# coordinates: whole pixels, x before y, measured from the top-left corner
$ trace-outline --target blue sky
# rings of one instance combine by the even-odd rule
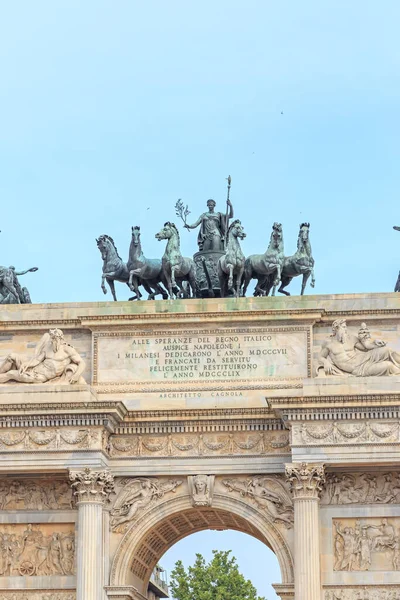
[[[282,221],[287,255],[295,251],[299,222],[311,221],[311,239],[316,265],[316,293],[392,291],[399,270],[400,234],[391,228],[400,223],[399,196],[400,85],[399,4],[396,0],[287,0],[283,2],[264,0],[163,1],[109,0],[16,0],[2,3],[0,14],[1,95],[0,176],[0,264],[24,268],[35,265],[40,270],[23,278],[35,302],[94,301],[104,299],[100,286],[102,263],[94,239],[104,232],[115,238],[121,256],[127,260],[131,225],[141,225],[143,249],[148,257],[162,256],[164,246],[153,237],[166,220],[176,219],[173,206],[179,197],[188,203],[194,220],[204,210],[207,198],[214,197],[220,210],[225,211],[226,177],[232,175],[232,203],[248,234],[242,245],[245,255],[266,250],[273,221]],[[196,233],[182,231],[182,251],[189,256],[196,250]],[[118,299],[127,299],[129,290],[118,284]],[[295,281],[290,288],[297,294],[301,282]],[[210,548],[216,546],[214,534],[210,534]],[[259,569],[266,567],[256,551]]]

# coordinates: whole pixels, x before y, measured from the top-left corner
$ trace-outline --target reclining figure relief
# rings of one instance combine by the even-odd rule
[[[345,319],[336,319],[332,325],[332,333],[329,339],[322,348],[319,357],[319,363],[317,367],[317,376],[325,375],[336,376],[350,375],[358,377],[392,375],[400,375],[400,353],[387,347],[386,342],[378,339],[373,339],[366,324],[362,323],[357,336],[348,332]]]
[[[85,369],[85,363],[74,347],[68,344],[61,329],[50,329],[48,333],[44,334],[39,343],[32,358],[28,358],[23,355],[11,353],[0,363],[0,383],[6,383],[11,381],[23,383],[43,383],[50,382],[60,384],[86,384],[82,375]]]

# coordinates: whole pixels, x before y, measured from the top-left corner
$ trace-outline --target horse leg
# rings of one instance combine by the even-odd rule
[[[174,299],[174,295],[173,293],[171,277],[169,275],[165,274],[165,282],[167,290],[168,290],[169,296],[170,299]]]
[[[301,291],[301,295],[304,295],[304,290],[305,292],[306,285],[311,273],[309,272],[307,272],[303,274],[302,284]]]
[[[244,268],[245,267],[241,268],[237,274],[236,279],[236,297],[240,297],[240,291],[242,278],[243,276]]]
[[[171,266],[171,284],[172,288],[175,293],[175,294],[179,293],[180,289],[176,282],[175,277],[175,270],[177,270],[177,266]]]
[[[115,284],[113,279],[106,278],[108,284],[110,288],[113,298],[114,301],[118,301],[117,300],[115,289]]]
[[[102,276],[101,284],[101,288],[103,292],[106,296],[107,293],[107,290],[105,284],[105,282],[106,278],[104,274]]]
[[[266,296],[266,293],[265,289],[262,287],[265,282],[265,277],[258,276],[257,283],[254,291],[254,295]]]
[[[229,270],[228,283],[228,289],[231,291],[233,287],[233,265],[231,264],[227,264],[228,270]]]
[[[290,293],[283,289],[290,283],[293,278],[291,277],[283,277],[281,281],[281,284],[278,290],[278,292],[279,292],[287,296],[290,296]]]
[[[247,289],[250,282],[252,278],[252,270],[250,269],[246,269],[246,265],[245,267],[243,277],[243,285],[242,296],[245,297],[246,295]]]
[[[315,286],[315,281],[314,268],[312,268],[311,273],[311,281],[310,285],[313,289]]]

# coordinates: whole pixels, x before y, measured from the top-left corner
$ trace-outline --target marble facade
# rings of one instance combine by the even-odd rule
[[[274,586],[279,597],[289,600],[400,600],[400,423],[398,357],[400,350],[400,301],[397,293],[279,298],[198,299],[169,301],[1,306],[0,362],[11,354],[32,355],[46,331],[58,327],[84,362],[83,378],[76,385],[62,379],[45,383],[0,382],[0,600],[135,600],[148,598],[148,582],[154,567],[168,548],[192,532],[208,529],[234,529],[250,534],[269,546],[279,559],[282,581]],[[342,347],[347,354],[359,376],[343,373]],[[345,345],[339,337],[345,319],[348,332]]]

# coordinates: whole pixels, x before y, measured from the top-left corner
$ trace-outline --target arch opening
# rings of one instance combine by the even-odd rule
[[[273,523],[262,512],[239,499],[225,496],[214,497],[213,507],[193,507],[188,496],[169,500],[151,509],[128,530],[121,541],[115,554],[111,571],[110,584],[116,586],[133,585],[141,594],[146,595],[149,580],[155,567],[165,553],[180,540],[194,533],[207,530],[215,530],[219,531],[232,530],[247,534],[257,539],[271,549],[276,556],[280,567],[282,584],[293,584],[293,563],[289,539],[292,534]]]

